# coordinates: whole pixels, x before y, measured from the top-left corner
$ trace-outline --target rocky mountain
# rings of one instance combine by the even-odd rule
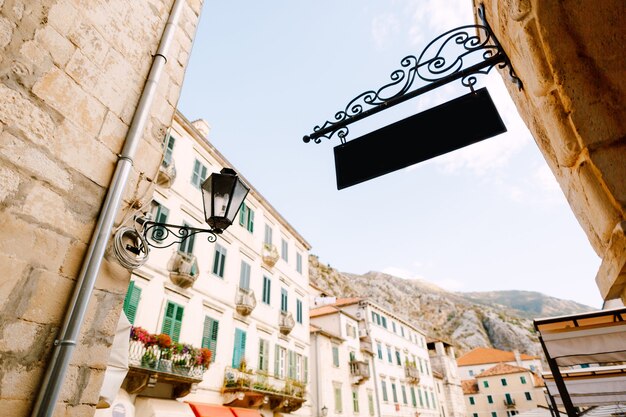
[[[493,347],[504,350],[515,350],[532,355],[540,355],[541,349],[532,324],[532,317],[560,315],[593,310],[592,308],[576,303],[546,296],[539,293],[520,291],[502,291],[478,293],[452,293],[422,280],[408,280],[382,273],[372,271],[362,275],[340,272],[320,262],[316,255],[309,258],[310,277],[311,283],[328,293],[340,297],[368,297],[378,304],[413,323],[417,327],[423,329],[427,335],[445,340],[454,345],[461,354],[477,347]]]

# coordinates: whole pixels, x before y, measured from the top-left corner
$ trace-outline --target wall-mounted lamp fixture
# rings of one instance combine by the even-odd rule
[[[202,183],[201,187],[204,210],[204,219],[211,229],[204,229],[196,228],[185,225],[175,225],[154,221],[149,217],[139,217],[135,219],[139,226],[139,230],[126,227],[117,232],[115,238],[115,254],[122,265],[130,269],[137,268],[146,262],[150,247],[159,248],[165,248],[177,243],[182,243],[190,237],[200,233],[207,233],[209,242],[216,242],[218,234],[223,233],[233,222],[239,210],[249,191],[249,187],[241,180],[233,169],[223,168],[220,173],[213,173]]]
[[[325,406],[324,405],[321,409],[321,415],[322,417],[326,417],[328,414],[328,408]]]

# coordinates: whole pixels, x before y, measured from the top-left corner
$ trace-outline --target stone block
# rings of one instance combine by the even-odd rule
[[[55,124],[51,117],[37,106],[21,93],[15,90],[8,88],[5,84],[0,84],[0,121],[7,126],[17,130],[27,139],[37,144],[44,144],[50,139],[50,134],[54,129]],[[31,168],[37,169],[31,166]]]
[[[613,230],[611,238],[603,257],[602,263],[596,276],[596,281],[602,297],[606,300],[618,298],[624,298],[622,295],[626,293],[626,221],[621,221]]]
[[[0,50],[8,45],[12,38],[13,33],[14,25],[10,20],[0,15]]]
[[[64,168],[51,159],[44,153],[30,144],[19,139],[5,131],[0,136],[0,158],[4,157],[9,161],[20,161],[20,167],[24,169],[38,180],[47,182],[60,189],[66,191],[71,189],[72,185],[70,177]],[[6,183],[8,187],[10,182],[16,180],[8,178]],[[10,188],[4,191],[9,192]]]
[[[528,91],[534,96],[544,96],[552,87],[554,82],[551,69],[546,60],[544,53],[544,47],[541,43],[537,27],[537,23],[535,19],[529,19],[524,25],[522,29],[516,32],[516,37],[511,45],[505,45],[505,51],[510,46],[520,58],[516,59],[515,70],[517,74],[524,82],[524,89]],[[520,51],[520,45],[524,46]]]
[[[99,134],[98,139],[103,143],[114,153],[121,153],[128,129],[130,127],[120,120],[116,115],[109,111],[106,116],[103,126]]]
[[[81,134],[95,137],[99,131],[102,125],[106,111],[105,107],[95,99],[88,94],[73,80],[64,72],[55,67],[39,79],[32,89],[36,95],[84,130]]]
[[[12,364],[14,365],[5,369],[0,381],[0,392],[2,392],[2,401],[13,399],[15,400],[24,399],[32,400],[36,393],[40,379],[43,373],[43,369],[39,368],[28,368],[19,364]]]
[[[97,338],[101,340],[105,340],[111,343],[113,339],[119,318],[124,296],[120,293],[114,293],[96,288],[93,292],[92,298],[90,301],[81,332],[81,339],[87,336],[93,338]],[[124,280],[128,283],[130,274],[126,271],[128,276],[124,278],[120,277],[120,281]]]
[[[63,318],[67,308],[67,304],[75,285],[73,281],[57,274],[45,270],[37,269],[33,271],[26,284],[24,290],[28,292],[18,307],[19,313],[23,319],[32,321],[38,323],[43,323],[58,324]],[[54,297],[49,296],[54,293]]]
[[[14,291],[16,285],[22,281],[25,277],[28,266],[26,262],[15,257],[0,253],[0,271],[3,271],[0,275],[0,301],[0,309],[4,309],[6,304],[9,302],[14,302],[15,300],[10,299],[10,294]]]
[[[88,379],[86,384],[81,391],[80,402],[86,404],[94,404],[98,403],[99,395],[101,389],[105,374],[105,369],[95,369],[91,368],[90,370]],[[108,353],[105,357],[109,357]]]
[[[67,369],[61,389],[59,393],[58,401],[66,403],[75,404],[77,400],[80,395],[79,389],[81,385],[83,377],[81,374],[81,369],[77,366],[73,364],[70,364]]]
[[[83,53],[80,49],[75,49],[73,54],[65,68],[67,74],[82,87],[87,91],[91,91],[99,84],[104,82],[104,78],[101,73],[99,68],[88,58]]]
[[[16,417],[26,417],[30,415],[29,413],[31,409],[32,405],[32,399],[21,399],[17,400],[3,399],[2,402],[2,409],[3,413],[7,416]]]
[[[621,220],[621,215],[614,206],[609,195],[604,187],[597,170],[593,167],[591,163],[585,162],[579,166],[577,174],[581,187],[582,195],[578,198],[583,197],[586,207],[585,211],[592,225],[595,232],[601,240],[603,251],[606,247],[608,243],[615,224]]]
[[[41,225],[47,226],[47,228],[55,230],[62,234],[67,234],[84,241],[88,241],[92,230],[92,223],[80,218],[77,213],[71,210],[68,206],[72,202],[67,200],[67,196],[61,196],[40,183],[35,183],[28,192],[22,206],[22,213],[30,216]]]
[[[39,226],[29,221],[25,221],[11,213],[5,213],[0,218],[0,252],[21,262],[25,262],[29,263],[34,267],[39,267],[44,268],[50,271],[57,271],[62,264],[70,241],[70,239],[53,231],[39,227]]]
[[[34,67],[46,68],[44,70],[48,70],[52,64],[52,61],[50,55],[38,42],[34,41],[27,41],[22,44],[19,51],[20,55],[27,61],[29,67],[27,73],[30,74],[34,72]]]
[[[74,45],[51,26],[49,25],[37,30],[35,35],[35,39],[43,48],[49,52],[55,64],[60,67],[64,67],[71,57],[75,49]]]
[[[102,343],[100,340],[94,341],[88,337],[82,337],[80,342],[77,346],[72,356],[72,364],[77,365],[87,365],[92,368],[103,370],[107,368],[108,359],[110,355],[111,343]],[[85,339],[90,339],[87,343]]]
[[[90,22],[84,20],[73,28],[68,37],[83,53],[86,56],[98,66],[102,66],[110,48],[107,41]]]
[[[589,152],[589,157],[595,167],[599,170],[601,179],[608,189],[609,193],[616,201],[618,206],[621,207],[622,212],[626,212],[626,144],[622,143],[607,147],[603,147]]]
[[[4,202],[8,198],[14,194],[18,190],[20,183],[20,178],[18,174],[13,170],[5,167],[0,167],[0,203]],[[0,138],[4,136],[0,136]]]
[[[38,335],[42,330],[42,325],[35,323],[22,320],[17,320],[7,324],[4,328],[2,339],[0,339],[0,351],[6,352],[10,352],[14,354],[19,354],[28,351],[38,339]]]
[[[75,169],[97,184],[103,187],[108,187],[117,161],[116,155],[111,152],[102,142],[88,137],[76,126],[72,123],[66,120],[59,125],[54,133],[55,140],[50,145],[53,149],[54,153],[69,166]]]
[[[78,12],[78,8],[75,1],[71,0],[60,0],[50,8],[47,18],[48,23],[60,33],[69,33],[73,26],[82,20]]]
[[[59,269],[59,273],[67,278],[74,279],[79,275],[86,253],[88,247],[86,243],[78,241],[73,241],[69,246],[62,264]]]
[[[70,405],[66,406],[65,411],[64,417],[93,417],[94,413],[93,404],[80,404],[76,405]]]

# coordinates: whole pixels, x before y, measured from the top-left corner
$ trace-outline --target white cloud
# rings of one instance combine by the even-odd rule
[[[391,13],[387,13],[381,15],[375,16],[372,21],[371,33],[374,41],[377,47],[382,47],[394,36],[399,32],[400,23],[397,17]]]
[[[459,291],[465,289],[465,283],[461,281],[452,278],[436,279],[427,279],[414,271],[405,268],[393,266],[388,266],[382,270],[383,273],[409,280],[418,280],[423,281],[426,283],[433,284],[438,287],[450,291]],[[418,269],[422,264],[418,262],[414,262],[413,265]]]

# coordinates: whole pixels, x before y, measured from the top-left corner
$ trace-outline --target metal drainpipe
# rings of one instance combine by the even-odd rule
[[[173,5],[141,96],[126,137],[123,149],[118,158],[117,165],[86,255],[60,332],[54,343],[51,359],[45,374],[31,416],[36,417],[50,417],[53,413],[73,351],[76,346],[81,327],[109,239],[133,163],[133,159],[136,153],[164,66],[167,61],[166,55],[172,42],[185,0],[175,0]]]
[[[316,388],[316,403],[317,401],[316,407],[317,409],[314,415],[321,416],[321,406],[322,408],[320,397],[321,397],[320,390],[320,380],[321,378],[320,369],[319,352],[318,333],[314,333],[315,341],[315,345],[316,353],[315,351],[316,371],[316,382],[315,380],[316,385],[315,390]]]

